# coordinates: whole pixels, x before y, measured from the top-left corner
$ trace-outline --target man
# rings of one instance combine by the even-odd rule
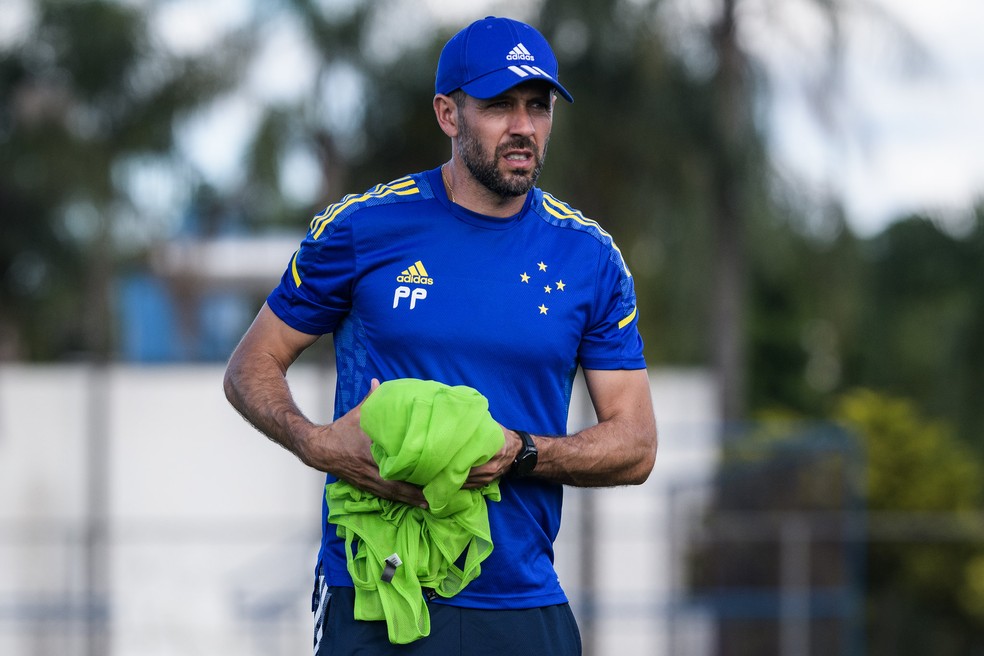
[[[382,480],[360,424],[360,402],[382,381],[411,377],[473,387],[488,398],[491,415],[502,427],[506,445],[487,463],[472,469],[465,487],[478,488],[498,479],[502,500],[487,505],[494,547],[479,576],[453,598],[430,601],[431,635],[408,645],[390,646],[382,623],[352,619],[353,593],[343,546],[324,513],[316,607],[316,653],[513,654],[580,654],[580,636],[553,567],[553,543],[560,526],[562,486],[613,486],[644,483],[652,469],[656,451],[656,429],[637,319],[632,277],[612,239],[595,222],[534,186],[543,164],[552,125],[555,94],[573,100],[558,80],[556,59],[545,39],[532,27],[513,20],[489,17],[465,28],[446,44],[438,64],[433,105],[438,124],[451,141],[451,159],[442,166],[346,197],[317,215],[284,275],[230,359],[224,385],[228,399],[253,425],[315,469],[383,498],[426,507],[420,489],[404,482]],[[334,423],[315,425],[295,406],[285,381],[285,372],[298,355],[325,333],[333,333],[338,365]],[[565,437],[572,381],[580,365],[599,423]]]

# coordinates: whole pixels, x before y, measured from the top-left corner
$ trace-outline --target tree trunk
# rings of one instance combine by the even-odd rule
[[[719,386],[719,412],[721,421],[732,422],[742,419],[745,411],[746,364],[743,332],[746,285],[746,256],[744,240],[744,212],[743,195],[749,115],[747,111],[748,102],[745,81],[745,59],[737,41],[735,14],[736,0],[722,0],[722,12],[713,32],[713,42],[718,61],[718,70],[714,81],[716,105],[714,109],[719,151],[716,155],[713,193],[714,281],[712,316],[713,363]]]

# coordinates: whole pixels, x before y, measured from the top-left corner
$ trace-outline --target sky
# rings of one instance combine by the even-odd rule
[[[809,85],[823,74],[829,33],[807,0],[741,0],[742,41],[768,72],[771,86],[768,131],[777,167],[816,196],[833,195],[842,200],[850,226],[863,237],[876,233],[903,214],[929,212],[945,226],[959,232],[974,202],[984,197],[984,43],[979,33],[984,23],[984,3],[980,0],[874,0],[845,4],[848,14],[842,31],[844,52],[833,92],[818,94]],[[267,44],[257,55],[253,75],[245,88],[186,125],[180,140],[199,168],[221,184],[235,184],[244,140],[259,115],[259,104],[289,99],[310,90],[316,72],[308,49],[294,38],[297,29],[287,19],[272,19]],[[192,54],[207,49],[222,32],[249,18],[247,0],[172,0],[158,4],[155,34],[177,51]],[[377,26],[397,53],[400,39],[424,5],[432,16],[463,24],[483,11],[475,5],[496,6],[489,0],[462,3],[454,0],[429,0],[423,3],[393,3],[392,23]],[[316,193],[318,174],[313,154],[300,147],[286,158],[285,192],[302,202]],[[0,13],[0,45],[11,42],[30,18],[31,0],[5,0],[5,10]],[[669,0],[684,20],[705,21],[715,0]],[[342,128],[351,108],[328,103],[324,120]],[[897,24],[857,7],[883,7]],[[357,84],[342,72],[333,83],[334,90]],[[333,0],[333,10],[345,11],[359,0]],[[826,107],[822,120],[818,120],[817,106]],[[898,35],[905,35],[909,46],[901,46]]]
[[[844,30],[845,54],[841,75],[842,85],[831,120],[833,132],[819,129],[794,81],[786,78],[796,67],[784,70],[775,57],[772,68],[779,83],[774,111],[775,155],[817,186],[842,196],[852,228],[868,236],[905,213],[924,212],[934,216],[942,225],[957,232],[968,225],[969,212],[975,201],[984,200],[984,42],[979,35],[984,23],[984,2],[973,0],[881,0],[900,25],[894,30],[878,17],[854,15]],[[897,37],[905,31],[912,40],[902,46]],[[801,43],[809,40],[809,34],[799,34]]]

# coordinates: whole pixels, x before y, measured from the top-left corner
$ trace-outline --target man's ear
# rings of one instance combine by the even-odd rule
[[[458,107],[454,100],[449,96],[442,94],[436,94],[433,100],[433,105],[437,121],[443,132],[450,138],[456,138],[458,135]]]

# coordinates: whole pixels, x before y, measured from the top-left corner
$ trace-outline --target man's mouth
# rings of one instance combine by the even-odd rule
[[[503,158],[509,164],[519,167],[525,167],[530,165],[534,162],[534,158],[533,154],[527,151],[519,152],[513,151],[505,154]]]

